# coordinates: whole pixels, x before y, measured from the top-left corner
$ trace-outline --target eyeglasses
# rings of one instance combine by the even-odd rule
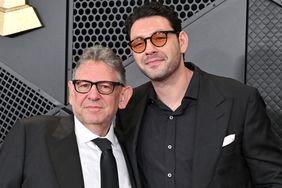
[[[119,82],[105,81],[92,82],[87,80],[72,80],[72,82],[76,91],[79,93],[84,94],[88,93],[91,89],[93,85],[95,85],[97,89],[98,92],[103,95],[107,95],[111,94],[114,90],[116,86],[120,86],[119,85],[123,86],[125,85]]]
[[[140,37],[139,37],[129,42],[129,45],[132,50],[137,53],[141,53],[145,51],[147,43],[147,41],[149,38],[151,42],[154,46],[158,47],[161,47],[165,45],[167,41],[167,35],[168,33],[172,33],[177,34],[177,32],[175,31],[158,31],[154,33],[149,37],[144,38]]]

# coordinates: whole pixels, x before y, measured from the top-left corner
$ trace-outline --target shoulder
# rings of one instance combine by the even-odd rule
[[[141,96],[141,93],[148,91],[152,86],[151,82],[149,82],[151,81],[147,82],[141,85],[134,88],[134,94],[137,96]]]
[[[67,116],[59,116],[43,115],[37,115],[39,116],[28,117],[30,118],[25,118],[18,120],[19,123],[24,125],[27,126],[32,126],[36,125],[37,126],[42,126],[49,125],[53,123],[59,122],[67,118],[70,118]]]
[[[26,142],[29,140],[37,141],[43,139],[45,134],[48,132],[52,132],[52,130],[55,130],[55,127],[58,127],[58,123],[62,117],[49,116],[45,115],[41,115],[37,116],[34,116],[17,120],[17,121],[11,128],[6,136],[5,141],[13,143],[14,141]]]
[[[210,88],[218,90],[221,94],[227,97],[237,97],[235,96],[242,97],[246,97],[253,94],[258,93],[257,89],[251,86],[249,86],[239,81],[232,78],[225,77],[212,74],[199,70],[200,74],[200,88],[201,86],[203,87]]]
[[[67,122],[72,122],[73,120],[72,116],[61,116],[41,115],[37,115],[39,116],[28,117],[30,118],[25,118],[18,120],[14,126],[15,127],[18,129],[25,129],[26,132],[35,132],[39,133],[40,132],[44,132],[48,131],[49,132],[55,130],[58,126],[68,124]]]
[[[147,97],[148,91],[149,93],[150,88],[152,88],[152,86],[151,82],[147,82],[143,84],[134,88],[133,90],[133,94],[130,100],[129,104],[135,104],[135,103],[140,101],[142,98]]]

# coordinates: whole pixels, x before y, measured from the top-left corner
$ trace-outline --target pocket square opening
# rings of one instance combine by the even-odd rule
[[[234,143],[235,138],[235,134],[230,134],[232,135],[229,135],[225,137],[223,142],[222,147],[226,146],[232,143],[233,141]]]

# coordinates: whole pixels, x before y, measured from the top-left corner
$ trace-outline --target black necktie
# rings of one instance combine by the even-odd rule
[[[112,150],[111,143],[108,139],[104,138],[97,138],[92,141],[101,149],[102,152],[100,162],[101,183],[101,188],[117,188],[119,187],[118,178],[118,173],[117,168],[116,161],[113,155]]]

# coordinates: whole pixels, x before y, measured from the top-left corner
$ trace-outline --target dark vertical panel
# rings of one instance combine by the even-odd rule
[[[65,0],[60,1],[52,0],[45,1],[43,0],[28,0],[27,3],[35,9],[43,25],[43,27],[10,36],[2,37],[0,35],[0,61],[32,83],[34,84],[64,104],[65,96],[66,55],[66,40],[67,30],[66,26],[67,12],[66,14],[67,6],[67,1]]]
[[[273,123],[273,127],[278,135],[282,136],[282,9],[280,5],[270,0],[248,0],[248,26],[247,49],[246,74],[246,84],[257,87],[265,100],[269,114]]]
[[[66,67],[67,55],[66,51],[67,41],[66,42],[67,32],[66,24],[67,16],[67,1],[60,1],[50,0],[46,1],[40,0],[30,0],[25,2],[35,9],[43,25],[43,27],[10,36],[0,37],[0,146],[6,135],[12,127],[16,120],[27,117],[44,114],[60,114],[61,108],[65,100],[66,80]]]

